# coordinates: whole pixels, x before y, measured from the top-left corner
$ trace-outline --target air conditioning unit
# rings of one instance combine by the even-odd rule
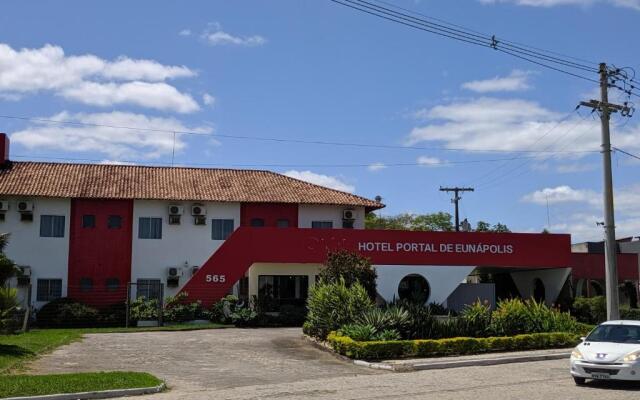
[[[17,210],[22,213],[29,213],[33,212],[34,206],[33,202],[29,201],[18,201],[17,204]]]
[[[178,267],[168,267],[167,270],[167,276],[170,278],[179,278],[181,275],[182,277],[182,269]]]
[[[355,220],[355,214],[354,210],[350,209],[347,209],[343,210],[343,219],[346,220]]]
[[[170,216],[178,216],[182,215],[184,211],[184,207],[179,205],[169,205],[168,210]]]
[[[191,208],[191,212],[193,216],[205,216],[206,214],[206,209],[203,205],[199,204],[193,204]]]
[[[30,284],[31,282],[31,267],[27,266],[18,266],[18,272],[16,275],[17,280],[17,284],[20,286],[25,286]]]
[[[9,210],[9,204],[7,200],[0,200],[0,212],[4,212]]]

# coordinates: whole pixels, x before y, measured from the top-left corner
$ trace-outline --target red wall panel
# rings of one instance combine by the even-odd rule
[[[605,258],[604,254],[586,253],[572,253],[572,277],[575,279],[605,279]],[[618,278],[621,283],[625,280],[638,280],[639,276],[638,263],[638,254],[617,254]]]
[[[71,206],[68,296],[86,303],[98,306],[118,303],[126,301],[127,284],[131,275],[133,200],[112,200],[72,199]],[[108,222],[109,216],[121,216],[121,228],[108,228]],[[95,215],[95,227],[83,227],[83,215]],[[92,282],[91,290],[81,287],[82,278],[90,278]],[[107,279],[117,279],[119,283],[118,288],[107,288]]]
[[[251,226],[251,219],[258,218],[264,219],[266,227],[276,227],[278,219],[287,219],[289,222],[289,227],[298,227],[298,204],[273,203],[241,203],[241,226]]]

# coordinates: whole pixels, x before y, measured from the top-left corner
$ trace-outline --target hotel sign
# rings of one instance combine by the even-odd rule
[[[513,245],[509,244],[472,243],[440,243],[438,244],[430,242],[398,242],[394,243],[388,242],[358,242],[358,250],[362,252],[370,252],[374,251],[387,252],[401,252],[424,253],[459,253],[482,254],[486,253],[497,254],[512,254],[514,251]]]

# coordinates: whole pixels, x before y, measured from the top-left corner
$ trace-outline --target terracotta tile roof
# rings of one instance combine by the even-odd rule
[[[312,184],[269,171],[248,170],[114,165],[53,163],[45,162],[12,162],[0,170],[0,195],[75,198],[133,199],[152,199],[182,201],[259,202],[270,202],[312,204],[326,204],[350,206],[363,206],[370,210],[385,207],[381,203],[362,197]]]

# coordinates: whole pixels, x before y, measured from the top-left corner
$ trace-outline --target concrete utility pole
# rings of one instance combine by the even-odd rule
[[[619,318],[617,259],[617,246],[615,230],[613,191],[611,160],[610,125],[610,114],[620,111],[622,115],[628,115],[630,110],[626,105],[619,105],[608,102],[609,72],[606,63],[601,63],[599,68],[601,101],[593,100],[579,104],[599,111],[601,120],[603,165],[604,181],[604,188],[603,192],[604,202],[605,251],[607,319],[613,321]]]
[[[455,232],[459,232],[460,225],[459,220],[459,202],[462,198],[459,196],[459,192],[464,192],[468,191],[473,192],[475,188],[454,187],[450,188],[444,187],[440,187],[439,191],[448,192],[454,192],[454,196],[450,201],[455,204]]]

